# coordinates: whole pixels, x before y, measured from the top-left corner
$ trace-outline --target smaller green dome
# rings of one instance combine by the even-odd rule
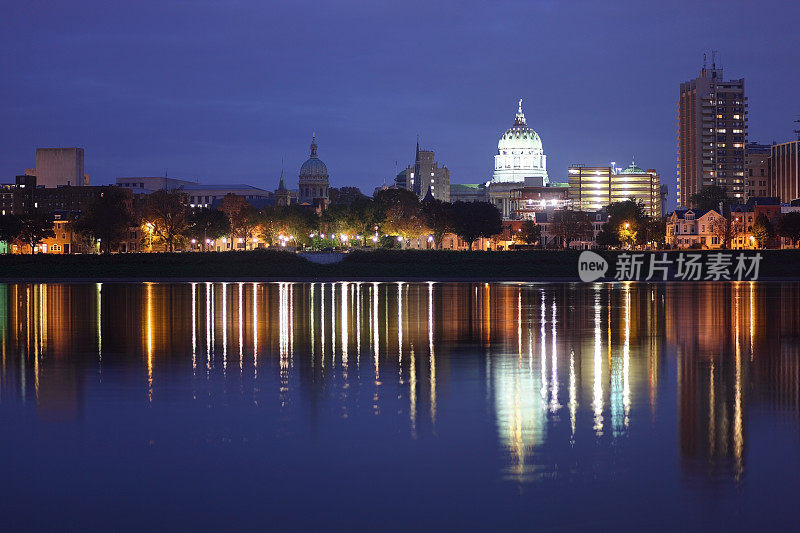
[[[635,164],[635,162],[632,162],[630,166],[629,166],[620,173],[624,174],[645,174],[646,172]]]

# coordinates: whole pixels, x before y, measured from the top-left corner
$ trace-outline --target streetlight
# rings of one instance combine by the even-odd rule
[[[148,233],[149,239],[149,247],[151,253],[152,251],[152,238],[154,230],[154,225],[152,222],[148,222],[145,224],[145,228]]]

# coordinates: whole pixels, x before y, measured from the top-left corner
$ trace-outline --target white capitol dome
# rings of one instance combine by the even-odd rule
[[[542,178],[543,184],[549,183],[546,168],[546,157],[543,151],[541,139],[536,131],[527,126],[525,116],[522,110],[522,100],[520,100],[518,109],[513,126],[504,132],[498,143],[498,152],[495,156],[495,164],[492,182],[498,183],[507,182],[524,182],[526,177],[533,177]]]

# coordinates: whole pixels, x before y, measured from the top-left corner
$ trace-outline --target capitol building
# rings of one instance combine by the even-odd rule
[[[538,133],[528,126],[522,107],[522,100],[519,100],[517,112],[512,126],[503,133],[499,139],[497,153],[494,157],[494,169],[491,180],[481,184],[451,184],[450,189],[451,201],[488,201],[498,207],[504,219],[514,218],[512,206],[512,191],[528,188],[548,188],[549,182],[542,142]]]
[[[494,157],[494,171],[491,183],[524,183],[525,178],[541,178],[543,186],[549,182],[546,167],[546,156],[543,151],[541,139],[536,131],[527,126],[525,116],[522,110],[522,99],[518,103],[518,109],[513,126],[505,131],[498,143],[498,153]]]

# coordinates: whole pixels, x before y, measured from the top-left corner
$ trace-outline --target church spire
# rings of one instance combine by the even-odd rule
[[[282,166],[278,189],[278,191],[285,191],[287,190],[285,182],[285,176],[284,172],[283,165]]]
[[[317,157],[317,146],[315,138],[315,132],[312,133],[312,134],[311,153],[311,157]]]

